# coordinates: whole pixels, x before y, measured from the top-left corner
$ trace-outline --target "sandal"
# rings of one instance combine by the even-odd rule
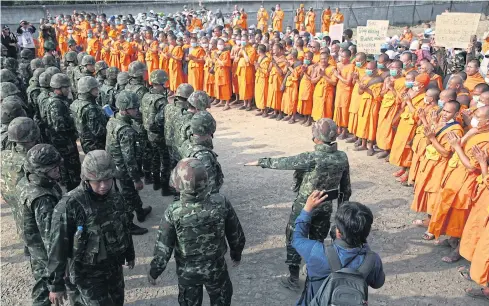
[[[442,240],[438,240],[434,242],[434,245],[437,246],[451,247],[451,245],[449,241],[449,239],[444,239]]]
[[[470,289],[466,289],[464,290],[466,295],[473,298],[477,298],[489,301],[489,295],[484,294],[484,288],[479,288],[479,290],[471,288]]]
[[[401,169],[399,170],[394,173],[393,174],[394,177],[399,177],[403,175],[406,171],[407,170]]]
[[[470,267],[464,266],[460,266],[457,271],[459,272],[459,273],[465,280],[472,281],[471,277],[470,276]]]
[[[444,262],[448,263],[452,263],[456,262],[462,258],[462,256],[460,255],[458,250],[453,250],[449,255],[442,258],[441,260]]]
[[[421,220],[422,219],[415,219],[417,220],[413,220],[411,224],[416,226],[419,227],[423,227],[427,228],[429,224],[430,220],[429,219],[425,219]]]
[[[428,241],[436,239],[434,238],[436,237],[432,234],[428,232],[425,232],[422,237],[422,239]]]
[[[404,183],[406,183],[408,179],[408,175],[403,175],[397,179],[401,184]]]

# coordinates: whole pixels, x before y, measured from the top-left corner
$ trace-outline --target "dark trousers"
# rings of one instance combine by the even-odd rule
[[[35,281],[33,286],[31,295],[32,299],[32,306],[49,306],[52,304],[49,300],[48,279],[45,272],[47,261],[46,259],[36,259],[31,256],[30,259],[30,263],[33,276]],[[36,253],[35,250],[30,253]]]
[[[122,266],[114,263],[109,264],[98,264],[83,271],[83,274],[77,282],[78,294],[75,305],[86,306],[123,306],[124,302],[124,286],[125,288]]]
[[[169,152],[164,141],[150,141],[149,145],[152,151],[151,168],[151,172],[153,173],[153,177],[160,177],[163,187],[168,186],[171,171],[170,166],[171,162],[170,159]]]
[[[210,306],[227,306],[231,305],[231,301],[233,292],[232,284],[228,274],[226,271],[226,275],[218,281],[214,282],[209,282],[202,285],[178,285],[179,289],[178,300],[180,306],[198,306],[202,305],[203,297],[203,287],[204,285],[209,295],[210,301]]]
[[[119,179],[120,192],[125,202],[126,213],[128,218],[128,220],[132,221],[134,217],[133,212],[137,211],[142,209],[143,204],[138,192],[135,188],[133,181],[127,173],[123,173]]]

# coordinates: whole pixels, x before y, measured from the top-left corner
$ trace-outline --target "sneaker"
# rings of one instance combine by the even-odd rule
[[[131,225],[129,227],[129,231],[131,234],[132,235],[142,235],[148,233],[148,229],[147,228],[143,228],[133,223],[131,223]]]
[[[290,290],[295,291],[300,291],[299,280],[300,279],[292,278],[289,276],[282,276],[280,280],[281,284],[281,285]]]
[[[136,210],[137,220],[140,222],[144,222],[146,218],[146,216],[150,214],[152,210],[152,207],[150,206],[145,207],[147,208],[143,208],[137,211]]]

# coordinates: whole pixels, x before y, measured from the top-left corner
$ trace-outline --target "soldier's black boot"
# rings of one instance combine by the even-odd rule
[[[143,228],[131,222],[131,224],[129,226],[129,230],[132,236],[133,235],[142,235],[147,233],[149,229]]]
[[[152,210],[152,207],[150,206],[145,207],[147,208],[141,208],[137,210],[136,211],[137,220],[140,222],[144,222],[146,218],[146,216],[150,214]]]
[[[144,172],[144,184],[147,185],[153,184],[153,178],[151,172]]]
[[[167,184],[162,186],[161,195],[165,197],[165,196],[169,196],[174,195],[174,193],[170,187]]]
[[[24,246],[24,256],[29,257],[30,257],[30,252],[27,246]]]
[[[153,190],[157,191],[157,190],[161,189],[162,185],[161,184],[161,180],[159,175],[158,174],[154,174],[153,177]]]
[[[281,284],[286,288],[294,291],[298,291],[300,289],[299,282],[299,273],[300,269],[298,265],[289,265],[289,271],[290,275],[288,276],[283,276],[281,279]]]

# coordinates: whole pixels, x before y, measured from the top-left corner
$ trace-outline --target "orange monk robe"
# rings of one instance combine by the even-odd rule
[[[294,114],[297,110],[299,84],[302,73],[302,69],[300,65],[294,68],[290,67],[288,70],[289,74],[284,81],[285,83],[285,89],[282,98],[282,110],[285,114],[290,115]]]
[[[335,93],[335,87],[338,80],[334,75],[333,70],[334,72],[335,67],[331,66],[327,66],[324,72],[325,76],[336,84],[331,84],[327,82],[325,77],[321,77],[321,78],[316,84],[314,90],[313,97],[313,101],[312,116],[313,120],[317,121],[322,118],[326,118],[333,119],[333,113]]]
[[[332,14],[330,9],[327,9],[323,11],[321,17],[322,24],[321,25],[321,31],[322,33],[326,32],[330,32],[329,31],[331,20],[331,16]]]
[[[268,29],[268,25],[267,25],[269,17],[269,16],[268,12],[264,9],[263,10],[259,9],[257,13],[257,29],[259,29],[263,31]]]
[[[86,34],[83,34],[83,28],[82,30],[80,26],[73,26],[73,32],[71,35],[72,37],[75,41],[77,46],[79,46],[83,49],[81,50],[84,51],[86,50]]]
[[[416,69],[415,67],[411,67],[407,69],[404,69],[403,72],[403,76],[406,76],[409,72],[417,70]]]
[[[256,107],[262,110],[266,107],[267,103],[268,81],[268,68],[270,64],[270,57],[265,56],[262,58],[257,60],[258,65],[256,69],[255,76],[255,84],[254,89],[255,95],[254,95]]]
[[[87,38],[87,32],[90,28],[91,29],[90,23],[87,20],[83,20],[78,26],[81,31],[81,35],[85,41]]]
[[[239,99],[242,100],[249,100],[253,98],[254,94],[255,73],[254,64],[256,60],[257,56],[256,50],[250,45],[249,45],[242,48],[249,58],[247,62],[242,54],[243,51],[240,52],[237,67],[236,74],[238,79]]]
[[[470,276],[473,281],[478,284],[482,286],[486,286],[489,282],[489,218],[489,206],[487,206],[489,199],[488,195],[489,183],[486,176],[485,189],[485,193],[480,197],[484,197],[486,205],[486,218],[484,226],[481,229],[481,234],[474,251],[471,262],[470,271]]]
[[[404,41],[411,42],[413,38],[413,33],[410,31],[406,33],[403,33],[400,37],[400,41]]]
[[[35,49],[35,55],[36,53],[37,57],[42,58],[44,56],[43,51],[43,47],[41,50],[41,46],[39,40],[34,38],[33,40]]]
[[[344,15],[341,13],[336,13],[332,15],[331,20],[331,25],[342,24],[344,21]]]
[[[101,60],[105,61],[106,63],[110,63],[110,53],[112,41],[109,39],[105,39],[101,44]]]
[[[314,71],[314,66],[311,64],[303,74],[302,78],[299,84],[298,103],[297,108],[297,112],[303,115],[312,115],[313,99],[314,89],[314,85],[311,81],[312,75]]]
[[[297,57],[299,61],[303,61],[304,60],[305,52],[306,51],[300,50],[297,49],[298,53],[298,57]]]
[[[216,99],[225,101],[229,101],[231,99],[232,91],[232,86],[230,82],[231,76],[231,68],[232,68],[230,52],[228,51],[224,51],[216,54],[221,63],[215,61],[215,93]]]
[[[63,56],[68,52],[68,47],[66,35],[65,36],[64,32],[59,31],[57,34],[58,44],[59,51],[62,57]]]
[[[478,71],[477,73],[471,76],[468,76],[467,74],[467,78],[465,82],[464,83],[464,87],[468,89],[468,91],[469,89],[471,96],[475,87],[475,86],[481,83],[485,83],[484,79]]]
[[[157,41],[153,41],[151,40],[150,42],[146,41],[146,49],[145,58],[146,64],[148,71],[148,75],[150,75],[152,71],[159,69],[159,55],[158,57],[159,46]]]
[[[168,53],[169,47],[170,46],[166,45],[162,48],[162,50],[159,54],[159,69],[165,70],[164,71],[168,74],[169,74],[169,70],[168,68],[169,62],[169,58],[165,55]]]
[[[188,67],[188,83],[193,86],[194,90],[198,90],[203,91],[204,75],[204,62],[198,62],[193,60],[189,60]],[[205,51],[201,46],[191,49],[189,54],[198,59],[203,60],[205,56]]]
[[[271,108],[275,110],[281,110],[282,97],[283,93],[281,89],[281,85],[286,72],[287,61],[284,55],[279,58],[276,58],[276,61],[278,68],[273,64],[269,74],[269,80],[267,96],[267,107]]]
[[[301,8],[295,17],[295,29],[299,30],[301,24],[304,24],[305,20],[305,11],[302,9]]]
[[[361,96],[358,92],[358,87],[359,89],[358,83],[362,80],[365,75],[366,63],[361,67],[355,67],[355,71],[358,75],[358,82],[354,86],[352,91],[350,104],[349,107],[349,114],[348,131],[353,134],[356,134],[356,132],[358,121],[358,112]],[[368,80],[365,81],[368,82]]]
[[[182,61],[184,54],[184,52],[181,46],[169,46],[169,52],[173,56],[169,60],[169,66],[168,64],[169,74],[169,87],[171,91],[175,92],[177,88],[180,84],[184,82],[183,76]]]
[[[284,11],[280,10],[276,10],[273,19],[273,31],[276,31],[283,32],[283,27]]]
[[[367,83],[368,88],[372,91],[373,96],[366,92],[362,94],[359,106],[358,117],[358,122],[357,131],[355,135],[360,138],[365,139],[372,142],[376,140],[376,136],[378,121],[379,110],[382,98],[380,94],[383,86],[383,82],[379,82],[371,85]]]
[[[127,28],[125,24],[120,24],[116,26],[116,28],[119,34],[123,31],[121,30],[123,30]]]
[[[320,52],[316,52],[318,53],[314,53],[313,56],[312,63],[315,64],[319,63],[321,55]]]
[[[242,13],[240,17],[241,24],[241,28],[244,29],[248,29],[248,23],[247,25],[248,15],[246,13]]]
[[[234,94],[238,94],[239,92],[239,86],[237,74],[236,74],[239,57],[238,53],[239,51],[239,46],[234,45],[236,46],[233,46],[230,52],[231,57],[232,61],[231,78],[232,90]]]
[[[100,55],[101,47],[100,42],[98,38],[93,37],[87,40],[87,46],[86,51],[89,55],[93,56],[98,62],[100,59]]]
[[[191,21],[191,27],[194,29],[199,28],[201,31],[203,28],[202,20],[198,18],[194,17],[193,17]]]
[[[422,157],[414,186],[415,192],[414,198],[410,209],[417,212],[425,212],[431,215],[435,206],[440,188],[443,176],[447,167],[450,158],[442,156],[431,143],[425,149],[424,156]],[[451,151],[452,149],[448,141],[448,132],[452,132],[461,137],[462,137],[464,133],[460,124],[453,124],[446,128],[438,128],[436,131],[436,139],[445,150]]]
[[[442,181],[441,188],[431,219],[428,231],[437,237],[441,235],[445,235],[457,238],[461,237],[467,219],[473,204],[471,197],[476,187],[477,183],[476,179],[481,173],[479,164],[475,158],[472,151],[473,146],[477,145],[481,150],[486,151],[489,155],[489,131],[485,131],[468,138],[463,148],[465,153],[469,159],[471,164],[477,170],[469,172],[459,159],[457,154],[453,155],[449,162]]]
[[[400,120],[392,146],[389,161],[391,164],[402,167],[411,167],[412,153],[410,142],[412,141],[417,125],[416,118],[412,112],[411,114],[409,107],[406,105],[400,116]],[[412,99],[412,104],[416,110],[421,107],[424,107],[424,101],[425,93],[421,93]]]
[[[334,116],[333,118],[339,128],[340,127],[344,128],[348,127],[349,117],[349,109],[353,87],[350,83],[350,85],[344,83],[340,80],[338,80],[336,88],[335,100],[334,111]],[[341,67],[338,67],[338,72],[340,76],[344,79],[350,79],[354,71],[355,66],[352,63],[347,65],[341,65]]]
[[[305,21],[306,31],[312,35],[313,37],[316,33],[315,22],[315,13],[313,12],[308,12]]]
[[[204,81],[203,86],[204,90],[211,98],[215,98],[215,75],[212,70],[214,69],[214,61],[209,53],[206,53],[205,57],[204,72]],[[216,52],[214,51],[210,51],[214,54]]]
[[[436,83],[437,86],[440,91],[444,90],[443,89],[443,80],[441,76],[437,74],[433,74],[433,76],[431,76],[430,81],[432,83]]]
[[[397,95],[397,99],[394,93],[389,90],[384,95],[380,106],[376,139],[377,146],[383,150],[389,150],[391,149],[395,134],[393,127],[398,122],[394,122],[395,117],[399,110],[401,105],[401,95],[405,89],[405,79],[406,78],[402,77],[394,80],[394,89]]]
[[[119,69],[121,68],[120,59],[120,52],[122,47],[120,42],[118,41],[113,41],[110,50],[110,58],[108,63],[109,67],[116,67]]]
[[[128,71],[128,67],[132,60],[133,53],[133,49],[131,43],[126,41],[120,43],[120,68],[121,72]]]
[[[145,56],[143,43],[141,40],[140,42],[132,41],[131,43],[133,46],[134,51],[133,58],[135,61],[139,61],[143,63],[145,63]]]

